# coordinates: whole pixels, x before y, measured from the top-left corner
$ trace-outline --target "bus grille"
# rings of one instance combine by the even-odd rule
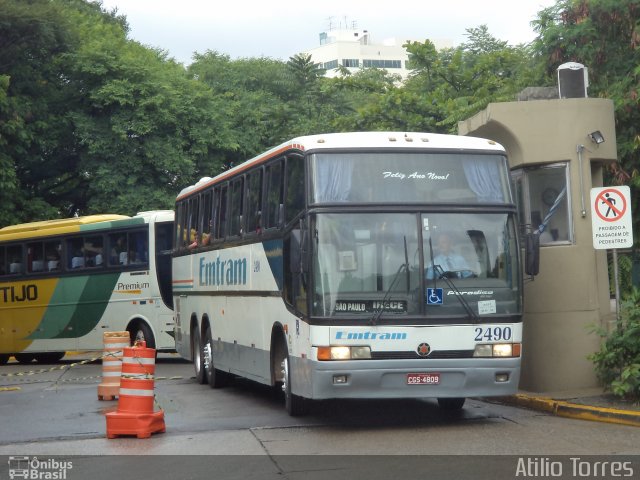
[[[425,360],[440,359],[472,358],[474,351],[472,350],[445,350],[441,351],[434,351],[425,357],[420,356],[414,351],[383,351],[371,352],[371,358],[377,360],[413,359],[421,359]]]

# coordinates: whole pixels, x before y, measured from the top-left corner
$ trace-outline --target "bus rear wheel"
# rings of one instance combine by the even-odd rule
[[[14,356],[18,362],[22,364],[26,364],[30,363],[35,359],[35,355],[34,354],[22,353],[16,353],[18,354],[14,354]]]
[[[228,383],[229,377],[227,373],[215,368],[213,361],[213,355],[212,340],[211,327],[208,327],[205,334],[205,339],[203,345],[202,357],[203,361],[206,380],[210,387],[215,389],[224,387]]]
[[[204,373],[204,366],[202,354],[202,345],[201,345],[199,332],[197,327],[192,329],[191,337],[192,339],[191,343],[193,355],[193,359],[195,374],[196,383],[203,384],[207,383],[206,377]]]
[[[9,358],[9,355],[7,354],[0,354],[0,365],[4,365],[8,362]]]
[[[46,352],[48,353],[35,354],[35,359],[38,363],[45,364],[49,364],[56,363],[61,360],[64,356],[66,352]]]
[[[438,403],[440,408],[444,410],[453,411],[462,409],[466,399],[464,397],[460,398],[438,398]]]

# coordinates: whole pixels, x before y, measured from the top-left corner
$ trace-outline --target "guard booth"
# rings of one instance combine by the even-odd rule
[[[525,310],[523,340],[523,359],[520,389],[533,392],[552,392],[598,386],[593,365],[586,357],[599,349],[600,338],[590,330],[594,326],[611,327],[616,321],[611,309],[606,250],[595,250],[593,245],[590,197],[590,188],[603,186],[603,174],[606,166],[616,161],[617,155],[613,101],[605,99],[585,97],[569,98],[555,89],[528,89],[519,96],[519,101],[490,104],[484,111],[458,124],[459,134],[488,138],[501,143],[508,152],[512,178],[518,204],[522,233],[535,230],[544,223],[545,227],[540,239],[540,274],[533,279],[525,278]]]

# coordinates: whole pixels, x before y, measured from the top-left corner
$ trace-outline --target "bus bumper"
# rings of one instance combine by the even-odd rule
[[[403,360],[394,360],[338,361],[325,362],[297,359],[301,364],[292,382],[294,393],[307,398],[318,399],[370,398],[387,399],[435,397],[441,398],[454,397],[481,397],[510,395],[517,392],[520,374],[520,358],[498,359],[476,359],[449,359],[445,361]],[[410,384],[408,378],[408,374],[429,374],[431,379],[437,376],[438,384]]]

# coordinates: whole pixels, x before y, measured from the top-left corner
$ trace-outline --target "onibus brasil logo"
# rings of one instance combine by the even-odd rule
[[[63,480],[67,479],[67,471],[73,468],[72,462],[53,459],[40,460],[36,457],[31,458],[27,456],[9,456],[8,465],[9,463],[9,475],[10,479],[21,478],[39,480]]]

